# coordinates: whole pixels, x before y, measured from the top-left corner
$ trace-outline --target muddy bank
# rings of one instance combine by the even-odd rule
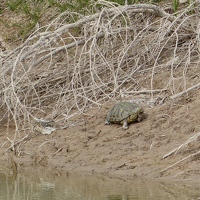
[[[93,108],[83,115],[79,115],[70,122],[76,122],[74,126],[62,130],[58,130],[49,135],[43,135],[36,131],[30,134],[27,138],[15,145],[18,153],[13,157],[18,166],[19,171],[28,165],[42,166],[46,168],[57,169],[63,169],[77,171],[82,171],[113,174],[119,176],[125,176],[131,178],[140,177],[161,179],[161,178],[197,181],[200,173],[199,166],[200,159],[199,155],[199,138],[198,136],[200,128],[199,122],[200,116],[199,104],[200,95],[199,91],[190,95],[189,100],[183,97],[176,102],[167,103],[161,106],[153,107],[148,107],[144,105],[145,113],[143,120],[140,122],[131,124],[128,130],[123,130],[120,125],[104,125],[105,115],[114,102],[107,103],[99,109]],[[11,145],[8,139],[13,139],[13,135],[5,135],[5,127],[1,126],[1,137],[0,159],[6,161],[8,156],[5,152]],[[192,140],[187,145],[183,145],[180,149],[171,154],[167,155],[190,139]],[[192,139],[195,135],[197,139]]]
[[[199,147],[200,120],[199,63],[199,41],[196,33],[198,33],[199,13],[198,7],[189,7],[187,12],[183,9],[174,21],[165,22],[169,18],[169,14],[164,12],[166,16],[150,16],[143,13],[126,18],[130,23],[122,23],[125,19],[123,14],[120,21],[118,14],[114,19],[111,11],[110,19],[100,17],[94,21],[94,29],[98,24],[102,30],[109,31],[104,33],[105,37],[98,41],[96,30],[77,37],[80,21],[69,31],[63,24],[63,19],[58,17],[56,23],[50,25],[47,32],[39,32],[44,30],[40,28],[19,47],[17,43],[5,44],[3,36],[17,30],[11,26],[9,30],[0,25],[3,34],[0,38],[2,46],[2,72],[1,95],[0,158],[1,162],[5,161],[5,168],[15,166],[20,170],[29,165],[47,168],[75,171],[112,174],[132,178],[139,177],[156,179],[197,180],[200,172],[199,167],[200,158]],[[140,122],[131,124],[128,130],[123,130],[121,125],[104,126],[106,113],[116,102],[101,103],[111,99],[135,101],[141,104],[144,109],[144,119]],[[72,125],[64,129],[55,131],[49,135],[44,135],[35,127],[36,119],[50,117],[57,122],[65,123]],[[7,164],[8,153],[13,154],[13,162]],[[86,113],[73,117],[77,110]],[[11,16],[9,12],[3,16],[5,21]],[[14,134],[16,126],[23,133]],[[66,48],[66,44],[73,48],[69,52]],[[109,22],[116,18],[112,28]],[[39,36],[49,34],[45,40]],[[117,23],[121,23],[121,32]],[[12,120],[16,122],[12,129]],[[92,26],[88,23],[85,29]],[[187,16],[191,12],[195,16]],[[16,20],[20,17],[10,17]],[[48,33],[52,28],[53,34]],[[90,39],[94,38],[95,45]],[[170,18],[175,18],[173,13]],[[122,9],[128,9],[127,5]],[[125,36],[123,30],[127,30]],[[64,45],[60,50],[60,44]],[[59,52],[63,47],[63,53]],[[34,131],[29,133],[33,127]],[[83,46],[74,44],[84,44]],[[95,107],[98,104],[100,108]],[[91,105],[91,109],[87,110]]]

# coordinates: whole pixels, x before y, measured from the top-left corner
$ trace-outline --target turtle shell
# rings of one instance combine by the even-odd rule
[[[107,115],[106,120],[111,123],[113,123],[122,124],[124,119],[127,119],[128,124],[129,123],[139,120],[139,115],[137,114],[143,113],[143,108],[141,106],[128,102],[121,102],[113,106],[109,113]]]

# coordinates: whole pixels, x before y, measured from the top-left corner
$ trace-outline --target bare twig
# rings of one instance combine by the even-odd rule
[[[10,147],[6,149],[7,152],[10,148],[11,149],[14,151],[15,150],[15,146],[19,144],[26,139],[29,135],[27,135],[22,138],[16,141],[14,140],[10,140],[7,136],[7,138],[10,142],[11,143]]]
[[[177,153],[178,151],[186,146],[192,142],[197,140],[198,138],[199,136],[200,138],[200,132],[191,137],[185,142],[178,147],[171,151],[165,155],[164,154],[163,159],[167,158],[168,157],[174,153]]]
[[[198,89],[200,88],[200,83],[199,83],[195,85],[177,94],[170,96],[171,99],[174,99],[183,95],[183,94],[187,94],[189,92],[193,90]]]
[[[185,157],[182,159],[167,167],[160,172],[162,173],[166,171],[180,163],[183,162],[183,161],[188,159],[199,154],[200,154],[200,151],[197,152],[189,155],[190,156]]]

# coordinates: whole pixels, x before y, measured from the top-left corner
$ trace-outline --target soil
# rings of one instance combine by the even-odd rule
[[[18,165],[19,171],[25,166],[30,165],[47,167],[53,169],[61,169],[99,173],[109,173],[115,175],[126,176],[130,178],[143,177],[152,179],[157,178],[161,178],[185,180],[200,180],[200,171],[199,167],[200,161],[199,147],[199,137],[192,141],[192,137],[199,135],[200,125],[200,111],[199,107],[200,103],[200,92],[198,90],[188,96],[179,98],[176,102],[169,102],[158,107],[148,107],[144,105],[145,113],[142,122],[131,123],[128,130],[123,130],[121,125],[114,124],[110,125],[104,125],[105,115],[109,109],[115,102],[110,102],[105,104],[100,108],[92,108],[86,113],[74,118],[74,125],[65,129],[56,131],[49,135],[45,135],[35,132],[35,134],[21,142],[16,147],[20,153],[13,158]],[[13,138],[13,134],[9,135],[4,135],[5,127],[1,127],[1,137],[0,160],[7,160],[8,156],[5,152],[10,144],[7,138]],[[191,138],[191,143],[184,146],[174,153],[166,155],[184,143]]]

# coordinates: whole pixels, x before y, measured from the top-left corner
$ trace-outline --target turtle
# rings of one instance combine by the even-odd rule
[[[119,102],[111,108],[111,109],[108,113],[106,117],[105,124],[106,125],[113,123],[118,124],[123,124],[123,129],[128,129],[128,124],[137,121],[141,121],[142,119],[143,114],[144,110],[141,106],[130,102]]]

